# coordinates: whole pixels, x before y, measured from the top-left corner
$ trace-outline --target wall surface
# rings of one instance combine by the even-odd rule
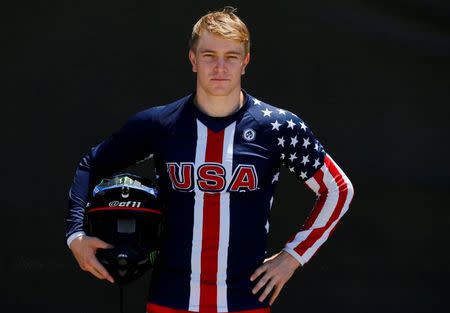
[[[331,237],[308,264],[293,276],[273,307],[273,313],[290,312],[449,312],[450,255],[448,230],[450,210],[447,200],[450,174],[447,107],[450,102],[450,5],[444,1],[359,1],[355,0],[329,1],[114,1],[104,1],[14,2],[2,10],[4,54],[2,60],[2,195],[2,230],[0,306],[4,312],[84,312],[119,312],[119,290],[81,271],[65,244],[64,234],[67,194],[77,163],[89,149],[122,125],[130,115],[145,108],[170,102],[191,92],[196,84],[187,59],[187,44],[192,26],[201,15],[226,4],[237,6],[252,35],[252,59],[242,83],[246,90],[264,101],[292,110],[309,123],[317,137],[352,180],[356,193],[351,207]],[[314,202],[313,195],[284,169],[275,199],[268,252],[276,253],[293,232],[301,226]],[[126,312],[144,312],[148,275],[125,289]]]

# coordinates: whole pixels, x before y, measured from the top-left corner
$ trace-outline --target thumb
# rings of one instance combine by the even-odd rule
[[[113,245],[110,244],[96,237],[94,237],[93,239],[92,237],[92,242],[93,246],[97,248],[106,249],[113,248]]]

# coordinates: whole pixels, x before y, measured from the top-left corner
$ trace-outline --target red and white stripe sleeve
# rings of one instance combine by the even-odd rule
[[[338,222],[348,209],[353,197],[354,191],[352,184],[349,179],[345,174],[328,154],[326,153],[323,166],[311,177],[305,183],[318,197],[313,209],[301,230],[290,238],[283,250],[290,254],[303,265],[310,260],[310,259],[328,238],[334,230]]]

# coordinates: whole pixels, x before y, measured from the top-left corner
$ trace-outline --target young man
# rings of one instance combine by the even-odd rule
[[[68,244],[81,268],[101,279],[113,280],[95,257],[96,249],[110,247],[106,242],[84,235],[82,223],[87,194],[99,178],[110,175],[153,154],[159,176],[160,194],[165,206],[165,228],[159,262],[154,271],[150,288],[148,312],[236,312],[257,313],[270,312],[269,308],[296,269],[307,262],[329,236],[339,220],[349,207],[353,194],[352,184],[343,172],[326,152],[308,127],[297,115],[262,102],[241,89],[241,78],[250,60],[249,48],[250,42],[247,27],[229,8],[204,15],[195,25],[190,43],[189,59],[197,76],[196,89],[194,93],[167,105],[148,109],[130,118],[123,128],[92,149],[80,162],[70,192],[66,235]],[[267,259],[265,253],[270,211],[281,165],[285,166],[319,196],[310,216],[300,231],[291,238],[281,252]]]

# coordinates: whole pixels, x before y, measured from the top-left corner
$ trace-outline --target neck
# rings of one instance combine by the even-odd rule
[[[200,88],[198,88],[195,97],[194,102],[198,109],[204,113],[212,117],[225,117],[231,115],[242,107],[244,103],[244,96],[240,88],[225,96],[215,96],[207,93]]]

